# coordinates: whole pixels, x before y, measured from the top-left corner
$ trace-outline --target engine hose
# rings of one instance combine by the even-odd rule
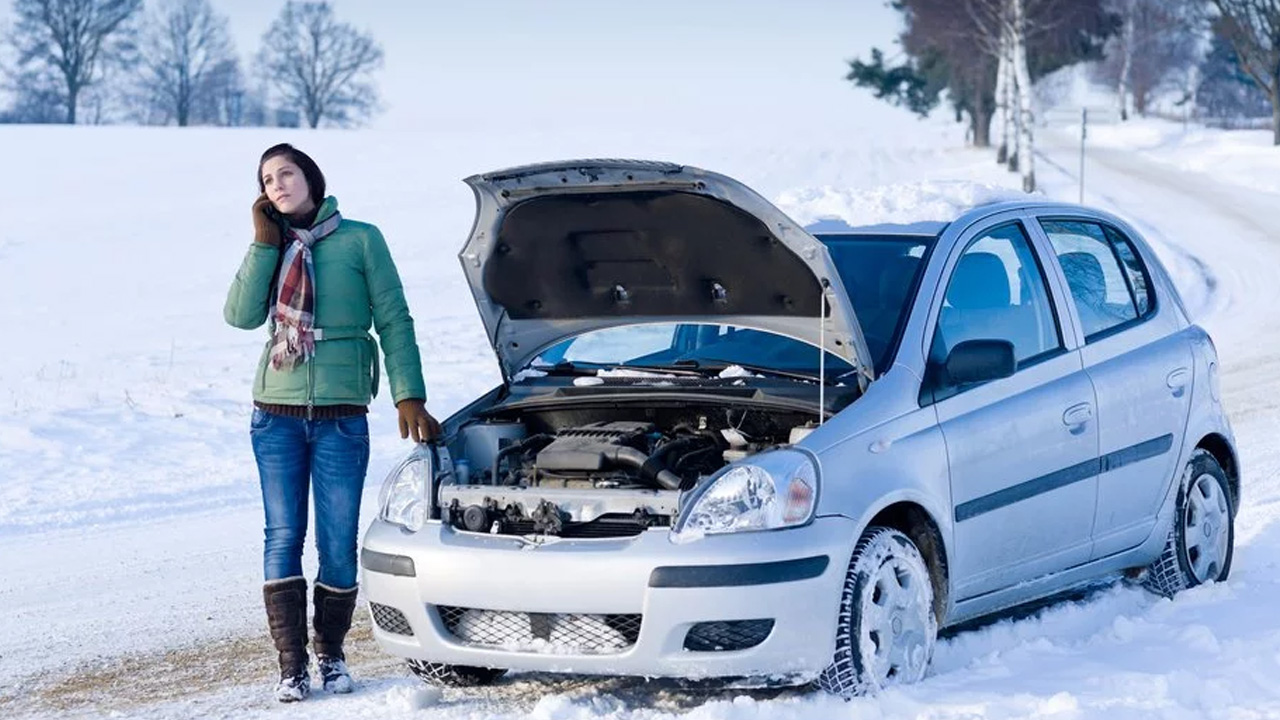
[[[678,473],[690,463],[698,461],[704,457],[713,454],[717,454],[721,452],[720,448],[714,444],[707,447],[696,449],[681,455],[675,462],[670,465],[670,469]]]
[[[503,459],[508,455],[520,452],[524,452],[528,447],[536,442],[543,441],[548,443],[554,439],[554,435],[544,434],[537,434],[520,441],[512,443],[503,448],[499,449],[494,458],[492,470],[491,482],[495,485],[499,485],[499,470]]]
[[[706,436],[699,435],[678,438],[663,445],[656,450],[641,469],[642,477],[652,482],[656,479],[657,472],[661,470],[668,470],[675,472],[677,466],[681,464],[685,458],[703,446],[710,444],[714,450],[715,442],[713,438]],[[674,461],[669,460],[674,457]]]
[[[606,459],[617,464],[634,468],[641,471],[645,474],[652,473],[652,480],[657,482],[662,488],[673,490],[679,489],[682,481],[680,477],[664,467],[656,470],[652,465],[646,472],[645,468],[651,457],[641,451],[630,447],[623,446],[609,449],[604,455]]]

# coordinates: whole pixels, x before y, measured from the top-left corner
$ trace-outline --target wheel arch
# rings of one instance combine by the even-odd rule
[[[1240,500],[1240,476],[1239,463],[1234,449],[1226,437],[1218,433],[1209,433],[1200,439],[1195,446],[1197,450],[1204,450],[1214,457],[1223,470],[1227,477],[1231,498],[1233,513],[1238,512]]]
[[[943,626],[949,605],[949,568],[946,544],[939,525],[925,507],[910,500],[900,500],[880,509],[869,522],[867,527],[880,526],[893,528],[908,536],[920,551],[929,568],[934,600],[934,611],[939,627]]]

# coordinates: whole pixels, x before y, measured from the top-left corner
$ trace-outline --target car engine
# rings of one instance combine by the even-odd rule
[[[440,485],[437,497],[441,520],[459,530],[509,535],[554,535],[566,537],[615,537],[636,535],[650,527],[671,526],[682,491],[689,490],[731,461],[794,440],[794,429],[804,429],[803,420],[784,412],[736,411],[716,415],[685,412],[647,413],[655,418],[597,419],[599,412],[583,417],[562,414],[524,415],[517,421],[477,422],[462,428],[449,446],[454,465],[453,477]]]

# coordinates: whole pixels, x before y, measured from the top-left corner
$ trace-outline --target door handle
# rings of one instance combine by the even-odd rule
[[[1082,425],[1090,420],[1094,417],[1094,410],[1091,403],[1085,402],[1070,407],[1063,413],[1062,420],[1065,426],[1074,428]]]
[[[1180,397],[1185,389],[1191,378],[1191,373],[1188,368],[1182,367],[1176,369],[1169,373],[1166,379],[1166,385],[1173,393],[1175,397]]]

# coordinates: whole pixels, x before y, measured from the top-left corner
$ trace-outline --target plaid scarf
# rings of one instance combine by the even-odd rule
[[[315,349],[314,317],[315,295],[315,277],[311,247],[337,229],[341,221],[340,213],[335,212],[323,221],[309,229],[289,228],[277,286],[275,307],[272,316],[274,321],[273,342],[270,355],[272,367],[277,370],[294,368],[314,355]]]

